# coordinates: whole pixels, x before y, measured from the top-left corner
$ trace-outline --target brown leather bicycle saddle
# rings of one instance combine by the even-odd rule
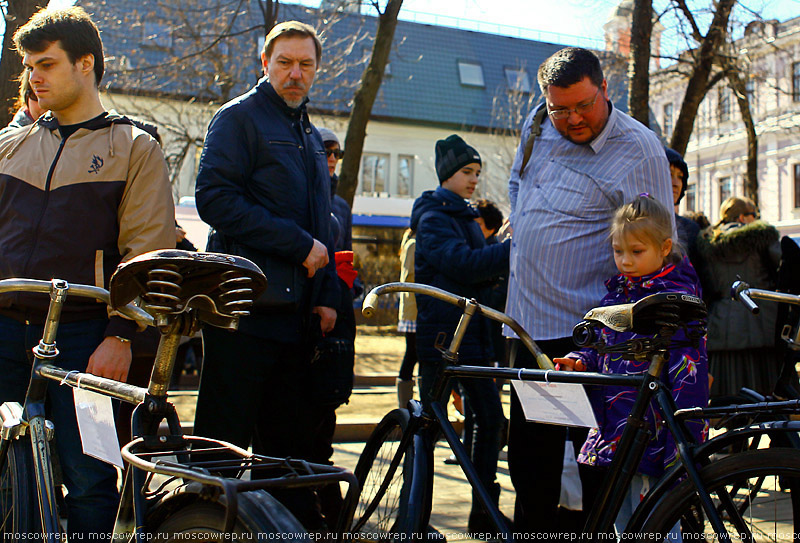
[[[594,308],[584,315],[584,321],[596,322],[620,332],[630,331],[643,335],[653,335],[658,332],[664,322],[680,325],[705,320],[707,313],[706,307],[702,299],[691,295],[679,293],[659,293],[650,295],[634,303]]]
[[[143,254],[119,266],[111,278],[109,288],[112,308],[118,308],[140,297],[142,309],[154,316],[176,314],[192,309],[196,310],[199,319],[216,326],[236,329],[239,317],[250,315],[248,309],[266,287],[266,278],[258,267],[247,259],[232,255],[174,250],[158,250]]]

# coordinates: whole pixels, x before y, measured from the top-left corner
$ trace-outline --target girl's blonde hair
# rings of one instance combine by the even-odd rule
[[[648,194],[644,193],[638,196],[632,201],[619,208],[612,219],[609,234],[611,240],[618,239],[629,234],[641,240],[650,242],[660,248],[667,239],[672,239],[672,250],[665,260],[671,263],[679,263],[683,257],[683,250],[679,243],[673,237],[673,225],[671,212]]]

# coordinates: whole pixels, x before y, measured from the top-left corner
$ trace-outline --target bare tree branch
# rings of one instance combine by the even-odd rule
[[[361,85],[354,97],[348,128],[345,139],[345,148],[347,152],[342,162],[338,192],[352,207],[358,180],[358,175],[366,132],[366,128],[374,102],[381,84],[391,49],[399,11],[402,5],[402,0],[388,0],[384,11],[380,15],[372,52],[372,56],[363,76]]]

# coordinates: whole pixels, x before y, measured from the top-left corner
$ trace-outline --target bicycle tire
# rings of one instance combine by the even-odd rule
[[[3,516],[0,520],[0,533],[3,541],[16,541],[18,536],[38,533],[40,524],[37,516],[39,508],[35,492],[35,483],[30,438],[26,435],[8,442],[8,448],[5,459],[0,459],[2,470],[0,474],[0,512]]]
[[[264,539],[267,534],[281,535],[275,538],[285,541],[310,542],[308,533],[289,511],[279,502],[264,490],[256,490],[238,494],[237,517],[233,531],[225,533],[221,531],[224,524],[226,508],[225,503],[200,499],[191,501],[170,512],[155,527],[149,527],[151,540],[158,543],[183,542],[189,539],[211,542],[230,542],[234,536],[251,541]],[[163,512],[154,511],[154,516],[160,516]],[[218,539],[212,538],[216,535],[220,535]]]
[[[734,541],[796,541],[800,533],[800,449],[760,449],[739,453],[712,463],[701,470],[701,478]],[[649,541],[666,541],[665,535],[680,520],[683,534],[692,533],[691,539],[716,540],[716,536],[705,514],[700,509],[700,505],[693,484],[688,480],[683,480],[653,508],[642,528],[642,536]],[[721,497],[730,496],[735,510],[723,506]]]
[[[361,487],[361,491],[352,526],[351,533],[359,533],[359,538],[368,541],[383,541],[395,539],[391,536],[409,535],[416,532],[419,524],[418,515],[409,507],[411,487],[414,472],[415,454],[413,442],[409,442],[404,450],[400,451],[401,439],[407,430],[410,416],[407,409],[395,409],[384,416],[368,439],[358,461],[354,473]]]

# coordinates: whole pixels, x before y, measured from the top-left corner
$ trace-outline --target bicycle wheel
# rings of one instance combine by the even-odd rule
[[[8,446],[5,458],[0,458],[0,465],[2,469],[0,476],[0,510],[2,517],[0,533],[3,541],[16,541],[19,534],[32,534],[38,531],[39,522],[37,517],[38,511],[38,505],[35,490],[34,474],[30,440],[27,435],[2,444]]]
[[[708,465],[701,472],[703,484],[710,494],[716,509],[719,513],[732,540],[751,541],[796,541],[800,535],[800,449],[759,449],[736,454]],[[650,541],[673,541],[664,536],[680,521],[682,533],[691,539],[716,540],[716,536],[707,516],[702,511],[692,483],[685,479],[657,505],[644,524],[642,531]]]
[[[311,540],[303,527],[285,507],[264,490],[243,492],[238,495],[237,519],[233,531],[228,533],[222,532],[226,508],[224,503],[202,500],[193,501],[173,511],[169,511],[157,526],[148,526],[152,540],[159,543],[184,542],[188,539],[199,539],[210,542],[229,542],[234,535],[239,539],[260,540],[267,534],[281,534],[280,540],[306,542]],[[166,513],[157,509],[152,515],[158,517]]]
[[[379,423],[367,441],[354,472],[362,488],[352,527],[351,532],[361,534],[360,538],[369,541],[392,539],[391,534],[405,534],[414,533],[415,523],[414,515],[409,509],[409,499],[415,458],[413,442],[400,451],[401,439],[408,427],[409,415],[407,409],[397,409],[388,413]]]

